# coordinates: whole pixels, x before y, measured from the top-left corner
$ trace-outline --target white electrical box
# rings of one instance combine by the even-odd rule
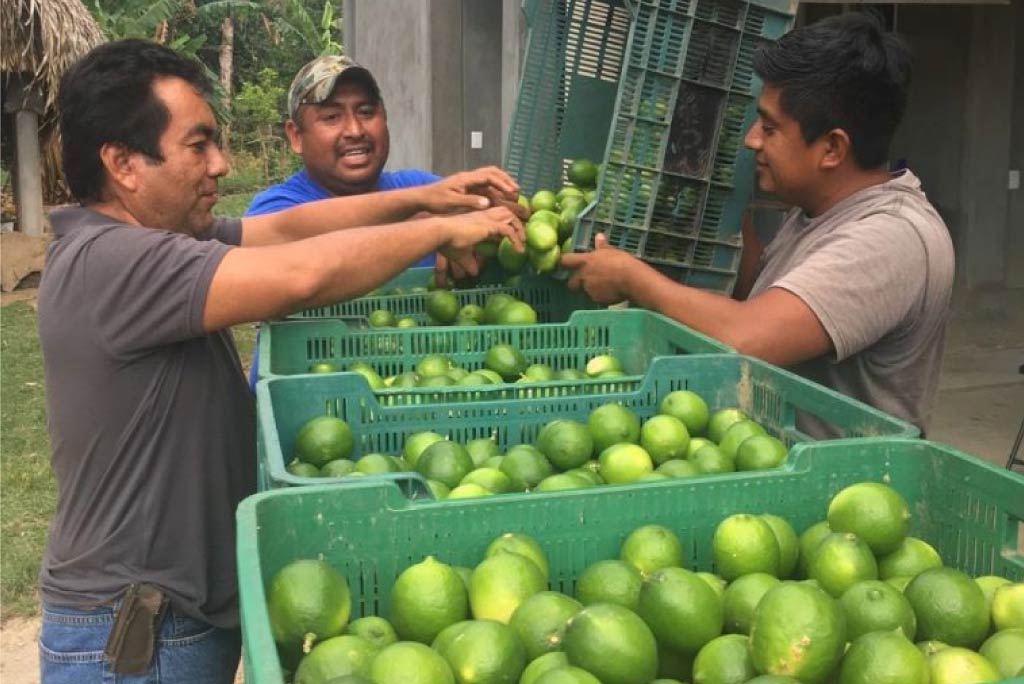
[[[482,131],[471,131],[470,138],[470,143],[471,149],[482,149],[483,145],[483,135]]]
[[[1008,187],[1009,190],[1016,190],[1020,188],[1020,170],[1014,169],[1009,170]]]

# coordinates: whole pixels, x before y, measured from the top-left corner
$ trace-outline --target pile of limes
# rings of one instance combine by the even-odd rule
[[[625,376],[622,362],[612,354],[601,354],[590,359],[583,369],[565,368],[557,370],[544,363],[530,364],[522,352],[511,344],[502,343],[491,346],[485,354],[479,367],[459,366],[444,354],[430,354],[417,360],[413,366],[396,375],[383,377],[367,362],[354,362],[347,370],[363,375],[372,390],[382,390],[388,388],[438,387],[495,385],[515,382],[522,384],[556,381],[571,381],[596,378],[613,378]],[[329,370],[318,368],[315,372],[336,372],[337,368],[332,365]]]
[[[401,456],[372,453],[351,462],[351,430],[339,428],[340,418],[313,418],[296,436],[293,461],[286,468],[295,475],[334,477],[410,471],[420,472],[437,498],[464,498],[512,492],[565,490],[607,484],[621,484],[779,467],[787,457],[787,447],[734,406],[710,413],[707,403],[695,392],[681,389],[667,394],[659,404],[659,413],[643,422],[632,409],[617,403],[607,403],[592,410],[585,423],[569,419],[554,419],[542,427],[533,443],[512,445],[503,454],[494,440],[484,436],[461,445],[436,432],[421,432],[408,436]],[[592,358],[585,372],[608,378],[609,356]],[[345,435],[343,448],[330,451],[319,446]],[[464,376],[458,384],[480,384],[470,377],[488,372],[489,368]],[[507,379],[517,370],[508,365]]]
[[[424,295],[424,309],[432,325],[442,326],[501,325],[532,325],[538,322],[538,314],[531,305],[507,293],[495,293],[486,299],[484,306],[472,303],[462,304],[457,293],[446,289],[436,289]],[[378,309],[368,313],[368,323],[370,328],[377,329],[418,327],[417,320],[411,317],[397,318],[394,313],[386,309]]]
[[[696,541],[657,523],[635,529],[622,540],[618,558],[596,561],[581,571],[566,594],[550,590],[549,563],[544,549],[530,536],[509,532],[492,541],[475,568],[455,566],[431,556],[403,570],[387,595],[387,617],[364,617],[347,624],[352,604],[346,580],[323,560],[301,560],[288,565],[274,577],[266,592],[272,631],[284,665],[294,672],[293,684],[354,683],[611,684],[691,682],[698,684],[971,684],[1024,676],[1024,584],[993,576],[973,578],[946,566],[927,542],[907,535],[908,511],[903,497],[886,485],[870,482],[846,487],[829,503],[827,518],[798,537],[790,523],[776,515],[735,514],[721,521],[710,540],[715,573],[689,571],[696,561],[686,553]]]
[[[568,183],[556,192],[548,189],[537,190],[529,199],[519,196],[519,203],[531,212],[525,227],[526,248],[524,252],[517,252],[507,237],[499,243],[482,243],[476,250],[485,257],[495,257],[505,271],[514,274],[522,272],[528,264],[538,274],[554,271],[563,252],[571,251],[573,234],[581,214],[586,206],[594,201],[599,170],[598,165],[587,159],[572,160],[567,170]]]

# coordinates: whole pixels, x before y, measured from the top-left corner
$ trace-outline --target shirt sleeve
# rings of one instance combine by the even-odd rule
[[[787,290],[800,297],[815,314],[833,342],[837,362],[870,346],[898,327],[919,302],[927,279],[927,258],[924,246],[915,229],[902,218],[878,215],[843,225],[819,238],[823,244],[791,270],[769,285]]]
[[[199,239],[210,239],[234,246],[240,246],[242,237],[242,223],[240,219],[234,218],[222,218],[216,219],[211,230],[207,235]]]
[[[232,247],[217,239],[198,240],[189,236],[155,229],[133,227],[107,231],[93,241],[88,249],[84,274],[86,291],[94,293],[93,323],[112,354],[130,356],[161,346],[205,335],[202,323],[206,299],[214,273],[224,256]]]
[[[283,210],[297,205],[307,200],[302,200],[291,193],[285,192],[278,186],[274,186],[255,195],[243,216],[252,216],[268,214]]]

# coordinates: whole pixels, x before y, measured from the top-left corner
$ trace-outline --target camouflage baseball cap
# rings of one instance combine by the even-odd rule
[[[376,100],[381,100],[379,88],[371,73],[364,67],[355,63],[347,56],[330,55],[319,57],[306,64],[297,74],[290,85],[288,96],[288,108],[289,116],[294,119],[299,106],[303,104],[314,104],[322,102],[330,96],[342,75],[360,80],[366,85],[371,96]]]

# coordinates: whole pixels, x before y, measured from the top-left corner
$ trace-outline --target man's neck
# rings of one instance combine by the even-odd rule
[[[892,179],[891,175],[883,166],[877,169],[869,170],[848,174],[827,187],[816,197],[801,207],[808,216],[813,218],[819,216],[849,197],[867,188],[885,183]]]

